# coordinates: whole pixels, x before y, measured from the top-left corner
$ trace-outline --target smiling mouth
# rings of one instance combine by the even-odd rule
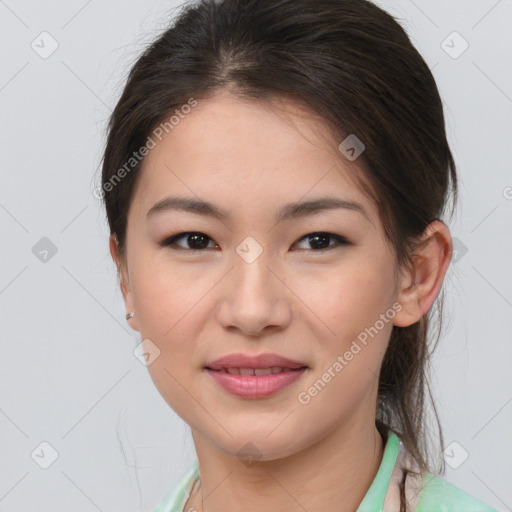
[[[210,367],[204,367],[204,369],[222,389],[239,398],[246,399],[263,399],[268,398],[282,391],[289,386],[293,385],[297,381],[309,370],[308,366],[285,367],[273,366],[263,368],[254,368],[240,367],[220,368],[214,369]]]

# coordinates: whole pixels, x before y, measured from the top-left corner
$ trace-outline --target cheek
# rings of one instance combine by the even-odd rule
[[[189,276],[185,270],[164,260],[162,261],[150,254],[145,257],[141,253],[133,263],[134,270],[132,278],[135,305],[137,309],[141,334],[146,337],[155,337],[161,344],[175,343],[176,339],[184,338],[186,332],[196,324],[200,323],[198,317],[201,311],[201,302],[209,288],[209,280],[195,276]]]
[[[167,388],[169,396],[180,393],[180,385],[190,387],[202,367],[203,362],[201,348],[197,345],[205,324],[211,316],[212,305],[208,294],[218,281],[218,276],[196,268],[193,276],[186,266],[172,265],[162,257],[162,261],[150,254],[144,255],[142,251],[134,258],[132,278],[135,306],[137,310],[141,338],[151,340],[160,351],[160,355],[148,368],[158,388],[162,391],[163,387]]]
[[[380,369],[390,336],[394,311],[390,306],[390,290],[388,280],[377,275],[351,273],[341,275],[336,279],[330,280],[334,290],[323,294],[317,289],[315,299],[324,322],[328,324],[331,332],[327,337],[318,337],[319,343],[323,343],[318,364],[307,383],[308,387],[300,389],[305,393],[304,400],[309,402],[304,408],[312,416],[327,414],[333,427],[341,418],[349,416],[360,407],[373,408],[374,396],[377,392]]]
[[[322,322],[317,325],[326,327],[332,336],[337,339],[357,336],[359,332],[372,325],[391,306],[392,290],[391,270],[386,265],[378,265],[379,261],[366,262],[361,258],[357,264],[344,266],[336,270],[330,269],[327,276],[317,275],[308,282],[301,280],[304,285],[301,289],[300,296],[306,297],[305,302]]]
[[[327,383],[314,407],[329,407],[328,403],[339,403],[338,414],[358,406],[366,393],[375,391],[382,362],[392,328],[392,321],[394,312],[391,308],[393,287],[392,274],[386,259],[361,255],[351,264],[339,268],[337,272],[330,272],[329,279],[318,276],[316,286],[311,287],[313,293],[309,295],[307,303],[323,322],[312,319],[312,329],[316,329],[318,342],[323,344],[314,377],[321,380],[319,387]],[[328,335],[318,333],[320,329]]]
[[[201,395],[195,388],[200,361],[196,343],[201,326],[201,296],[202,287],[183,277],[177,278],[166,270],[154,266],[151,270],[139,274],[135,284],[141,338],[151,340],[160,352],[158,356],[148,367],[149,374],[160,394],[174,411],[187,422],[195,405],[190,397]]]

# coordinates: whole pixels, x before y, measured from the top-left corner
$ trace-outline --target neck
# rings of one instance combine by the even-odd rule
[[[314,512],[333,510],[341,512],[352,512],[357,509],[374,479],[382,460],[384,448],[384,441],[373,423],[368,429],[354,428],[347,431],[346,423],[314,445],[289,457],[267,461],[259,461],[250,467],[246,466],[236,457],[222,452],[196,431],[192,431],[201,473],[201,479],[194,488],[184,510],[195,510],[199,512],[238,512],[243,504],[244,512],[259,512],[264,509],[278,512],[303,511]]]

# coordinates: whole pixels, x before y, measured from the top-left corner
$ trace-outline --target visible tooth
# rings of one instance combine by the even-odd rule
[[[283,372],[288,372],[298,370],[298,368],[291,368],[277,367],[273,367],[261,368],[256,369],[250,368],[223,368],[219,370],[223,372],[235,375],[268,375],[275,374]]]
[[[255,375],[268,375],[272,374],[272,368],[268,367],[270,368],[256,369],[254,371]]]

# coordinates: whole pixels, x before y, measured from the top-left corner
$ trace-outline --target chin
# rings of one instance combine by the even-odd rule
[[[248,431],[247,428],[241,429],[239,432],[232,428],[228,428],[229,432],[233,435],[233,438],[229,437],[223,441],[216,444],[225,452],[237,458],[242,462],[246,462],[248,466],[258,461],[271,461],[286,458],[300,451],[303,447],[299,446],[296,441],[292,444],[290,440],[296,440],[298,436],[298,432],[294,432],[284,429],[278,433],[277,429],[273,432],[276,427],[276,423],[274,423],[263,431]]]

